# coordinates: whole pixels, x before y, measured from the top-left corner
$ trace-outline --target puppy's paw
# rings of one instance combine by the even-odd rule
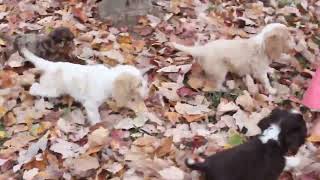
[[[190,166],[195,165],[193,164],[204,163],[205,161],[205,159],[201,157],[194,157],[192,158],[187,158],[186,160],[186,164]]]
[[[292,156],[286,156],[285,159],[285,166],[284,170],[287,171],[288,171],[296,167],[298,167],[301,162],[301,158],[300,157]]]

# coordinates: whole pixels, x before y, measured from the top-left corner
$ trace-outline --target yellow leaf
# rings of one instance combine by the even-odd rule
[[[0,139],[2,139],[6,137],[6,132],[4,131],[0,131]]]
[[[320,136],[316,135],[312,135],[310,136],[306,139],[310,142],[320,142]]]
[[[181,117],[181,115],[175,112],[165,112],[165,114],[164,114],[170,122],[174,124],[178,122],[180,117]]]
[[[229,144],[225,144],[224,147],[224,149],[229,149],[233,147],[233,146]]]
[[[29,116],[28,116],[25,118],[25,122],[30,129],[33,123],[33,119]]]
[[[6,44],[6,42],[2,39],[0,37],[0,44],[1,46],[5,46]]]
[[[124,43],[120,44],[120,48],[124,51],[122,52],[132,53],[134,51],[134,47],[130,44],[127,44]]]
[[[156,150],[155,152],[158,157],[162,157],[170,153],[171,151],[171,147],[173,143],[173,138],[171,137],[167,137],[169,138],[164,138],[161,140],[161,144],[160,145]]]
[[[132,42],[132,40],[130,36],[119,36],[117,40],[119,42],[117,43],[123,44],[121,43],[127,44],[131,44]]]
[[[1,106],[0,107],[0,118],[4,116],[7,111],[7,109],[5,107]]]

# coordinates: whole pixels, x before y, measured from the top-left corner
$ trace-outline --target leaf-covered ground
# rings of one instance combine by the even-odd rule
[[[119,63],[132,64],[146,71],[150,86],[150,93],[146,102],[148,113],[140,116],[127,109],[118,109],[109,101],[99,109],[103,119],[101,124],[91,127],[86,124],[86,118],[82,107],[67,96],[56,99],[33,97],[28,94],[29,85],[38,79],[33,68],[24,66],[18,55],[12,56],[0,72],[0,179],[103,179],[124,180],[153,179],[178,180],[187,179],[199,179],[199,174],[186,168],[183,160],[187,155],[202,153],[208,155],[244,142],[247,138],[261,131],[255,124],[276,106],[301,108],[309,128],[310,138],[299,154],[303,159],[302,164],[291,172],[285,172],[280,179],[294,179],[313,180],[320,179],[320,150],[318,144],[320,140],[320,124],[316,113],[302,106],[300,101],[310,81],[319,60],[320,30],[320,1],[312,0],[285,0],[260,2],[252,0],[215,1],[203,0],[157,0],[154,6],[161,10],[161,15],[147,15],[139,18],[138,24],[132,27],[114,26],[108,22],[102,22],[97,17],[97,4],[93,1],[68,0],[0,0],[0,30],[8,35],[26,33],[32,31],[47,33],[55,27],[68,26],[76,36],[76,48],[73,53],[88,63],[103,63],[110,66]],[[271,78],[273,86],[278,89],[278,94],[274,96],[266,94],[258,82],[251,82],[249,89],[244,84],[243,79],[231,74],[226,81],[226,85],[229,89],[227,93],[217,92],[210,92],[210,85],[205,79],[198,65],[192,64],[193,58],[170,47],[167,42],[173,41],[188,45],[199,44],[216,39],[248,38],[259,32],[264,25],[271,22],[281,22],[289,26],[297,45],[293,52],[271,65],[277,70]],[[4,50],[8,42],[0,38],[1,49]]]

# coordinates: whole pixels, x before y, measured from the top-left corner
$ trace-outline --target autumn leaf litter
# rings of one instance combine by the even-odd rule
[[[230,1],[213,3],[208,1],[190,0],[156,1],[154,5],[164,13],[160,16],[149,14],[139,18],[138,24],[132,28],[113,26],[109,23],[100,21],[96,16],[97,4],[92,1],[83,3],[76,0],[64,1],[5,1],[0,1],[0,30],[9,34],[28,32],[36,30],[46,33],[51,29],[62,25],[69,27],[76,36],[74,55],[89,64],[101,63],[110,66],[120,63],[133,64],[145,72],[150,85],[150,92],[146,104],[148,112],[140,115],[126,109],[118,109],[110,100],[99,109],[103,120],[101,124],[91,127],[86,124],[86,118],[82,107],[68,96],[55,99],[34,97],[28,94],[28,88],[38,77],[35,70],[24,66],[23,59],[16,53],[6,63],[1,65],[0,78],[0,166],[1,172],[0,179],[16,178],[31,179],[75,179],[84,178],[95,179],[158,179],[173,180],[198,178],[199,174],[185,167],[184,158],[193,153],[211,154],[244,142],[249,137],[260,133],[257,123],[276,106],[301,108],[309,128],[310,136],[307,143],[299,152],[304,162],[294,171],[283,174],[282,179],[318,179],[320,171],[320,152],[319,148],[320,136],[320,120],[317,112],[311,111],[300,104],[301,98],[319,61],[320,32],[317,24],[320,20],[320,3],[315,1],[273,1],[267,6],[260,2]],[[226,81],[228,92],[210,92],[210,83],[204,77],[203,73],[192,57],[171,48],[169,42],[173,41],[187,45],[199,44],[216,39],[247,38],[253,36],[267,23],[278,21],[290,27],[296,43],[295,50],[289,57],[285,57],[272,65],[276,70],[272,80],[273,86],[277,88],[279,93],[273,97],[262,91],[261,85],[250,77],[240,78],[231,74]],[[5,48],[6,43],[5,39],[0,39],[1,51]]]

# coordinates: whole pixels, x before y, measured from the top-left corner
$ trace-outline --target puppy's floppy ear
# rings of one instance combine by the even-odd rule
[[[272,31],[265,36],[264,43],[265,52],[270,60],[274,60],[279,59],[281,55],[284,51],[285,44],[284,39],[280,36],[282,35],[277,33],[279,32],[273,31]]]
[[[122,107],[127,105],[127,103],[131,100],[131,96],[133,98],[137,87],[139,83],[138,79],[134,76],[126,73],[123,73],[117,77],[113,83],[112,92],[112,96],[116,102],[117,104],[117,106]]]
[[[48,36],[56,43],[66,42],[68,41],[72,41],[75,37],[73,33],[71,32],[69,28],[65,27],[59,27],[55,29],[51,32],[50,32]]]
[[[278,108],[274,109],[273,109],[271,113],[266,117],[259,121],[261,122],[258,123],[258,127],[263,131],[269,127],[272,123],[276,123],[279,119],[281,117],[281,113],[283,113],[283,110],[282,110]]]

